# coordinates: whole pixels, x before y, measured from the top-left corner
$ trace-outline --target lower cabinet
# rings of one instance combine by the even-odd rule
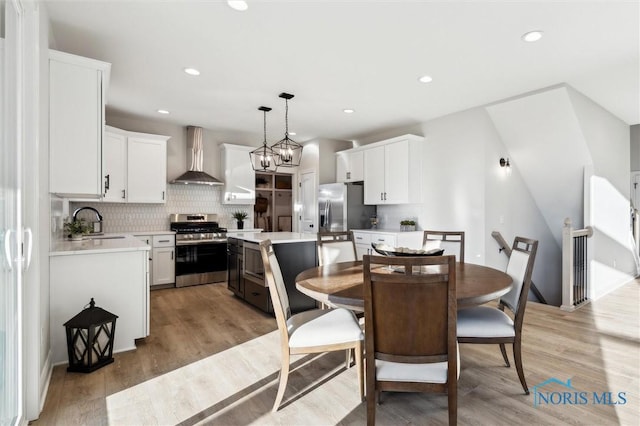
[[[152,290],[161,288],[172,287],[175,282],[175,235],[159,234],[161,235],[136,235],[137,238],[152,248],[149,254],[149,281]]]
[[[148,251],[142,250],[98,252],[88,251],[78,254],[50,256],[50,317],[51,363],[55,365],[68,361],[64,323],[83,310],[93,297],[98,306],[118,316],[115,331],[114,353],[136,349],[135,339],[143,338],[149,335],[149,292],[147,271],[148,265]]]
[[[356,247],[357,260],[362,260],[362,256],[367,255],[373,255],[377,254],[373,249],[371,244],[384,244],[393,247],[405,247],[417,249],[422,247],[423,231],[397,232],[391,231],[353,230],[354,239]]]
[[[249,242],[234,238],[228,238],[228,288],[238,297],[261,310],[273,314],[273,307],[270,292],[263,277],[262,263],[258,245],[253,242]],[[317,255],[316,242],[306,242],[282,243],[273,243],[274,250],[279,262],[286,288],[291,310],[294,313],[316,308],[316,301],[298,291],[295,285],[295,278],[301,271],[317,266]]]

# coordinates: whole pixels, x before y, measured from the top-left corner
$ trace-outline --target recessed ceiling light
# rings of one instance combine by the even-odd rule
[[[542,31],[538,30],[534,30],[536,31],[531,31],[526,33],[522,35],[521,39],[526,42],[534,42],[540,40],[542,37]]]
[[[200,71],[194,68],[184,68],[184,72],[190,75],[196,76],[200,75]]]
[[[167,110],[162,109],[158,109],[157,112],[161,114],[169,114],[169,111]]]
[[[418,80],[422,83],[429,83],[433,80],[431,76],[427,75],[420,76]]]
[[[294,132],[289,132],[288,134],[292,136],[294,136],[298,133]]]
[[[347,109],[349,108],[345,109],[344,108],[343,112],[349,114],[353,113],[355,111],[352,109]]]
[[[228,0],[227,2],[229,6],[230,7],[235,10],[240,11],[244,11],[248,9],[248,5],[246,1],[238,0]]]

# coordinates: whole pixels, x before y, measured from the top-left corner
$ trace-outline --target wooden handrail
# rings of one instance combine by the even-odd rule
[[[510,258],[512,250],[509,245],[498,231],[492,231],[491,235],[498,243],[500,247],[498,251],[504,251],[508,258]],[[540,302],[544,304],[548,304],[544,297],[532,281],[531,284],[530,289],[535,296]]]

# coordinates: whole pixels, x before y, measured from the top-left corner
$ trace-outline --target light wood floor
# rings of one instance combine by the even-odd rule
[[[355,368],[344,370],[342,353],[296,358],[285,396],[285,404],[277,414],[270,411],[276,394],[279,359],[279,345],[275,320],[233,297],[223,283],[202,286],[154,291],[151,296],[151,336],[138,342],[138,350],[115,355],[115,363],[89,374],[67,373],[64,366],[55,367],[44,409],[34,426],[87,424],[108,425],[192,425],[196,424],[241,425],[252,424],[297,425],[366,424],[366,405],[359,402]],[[532,303],[528,304],[523,336],[523,356],[525,373],[530,389],[550,378],[571,382],[574,392],[588,392],[589,402],[581,405],[534,405],[534,395],[524,396],[514,368],[505,368],[497,345],[461,345],[461,372],[459,384],[458,415],[460,424],[637,425],[640,411],[639,373],[640,367],[640,282],[636,280],[613,293],[573,313],[565,313],[556,308]],[[447,424],[447,400],[445,395],[386,393],[377,410],[377,425],[427,425]],[[626,405],[596,405],[590,400],[593,392],[625,393]],[[544,391],[566,392],[567,388],[551,383]]]

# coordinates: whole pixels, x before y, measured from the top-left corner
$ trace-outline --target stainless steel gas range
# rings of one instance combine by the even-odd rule
[[[170,219],[170,229],[176,232],[176,254],[175,259],[176,281],[176,287],[180,287],[225,281],[227,268],[226,257],[226,229],[219,227],[216,214],[194,213],[196,214],[171,214]]]

